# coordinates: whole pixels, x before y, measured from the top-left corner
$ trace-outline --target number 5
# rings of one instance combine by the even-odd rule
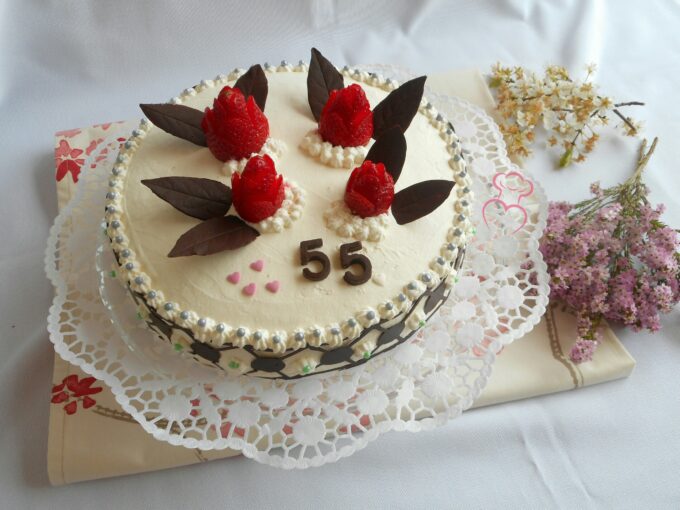
[[[300,242],[300,263],[304,266],[314,261],[321,263],[321,270],[315,273],[308,268],[304,268],[302,273],[305,278],[311,281],[321,281],[328,277],[331,268],[330,265],[330,261],[327,255],[320,251],[309,251],[323,246],[323,241],[321,238],[310,240]]]
[[[350,271],[345,271],[343,278],[349,285],[360,285],[367,282],[371,278],[372,272],[372,264],[366,255],[353,253],[362,249],[362,244],[359,240],[354,242],[343,244],[340,248],[340,256],[342,268],[346,269],[353,265],[359,265],[362,269],[361,274],[355,274]]]

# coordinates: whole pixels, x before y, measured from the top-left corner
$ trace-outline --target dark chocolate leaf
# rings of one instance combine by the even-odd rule
[[[402,132],[398,126],[394,126],[383,133],[374,143],[366,155],[365,160],[375,163],[382,162],[385,166],[387,171],[392,177],[395,184],[399,177],[405,161],[407,146],[405,138]]]
[[[176,257],[196,255],[204,256],[227,250],[233,250],[249,244],[259,236],[259,232],[247,224],[241,219],[232,215],[224,217],[217,217],[206,220],[184,233],[178,240],[167,257]]]
[[[268,80],[262,68],[259,64],[257,64],[250,67],[248,71],[241,76],[235,83],[234,87],[240,89],[246,99],[252,95],[260,110],[264,111],[268,92]]]
[[[454,181],[442,180],[426,180],[418,183],[404,189],[395,194],[391,207],[392,213],[397,223],[401,225],[409,223],[429,214],[439,207],[449,196],[454,185]]]
[[[315,119],[318,120],[332,90],[342,89],[344,85],[343,75],[315,48],[311,49],[312,54],[310,62],[307,83],[309,104]]]
[[[184,105],[168,104],[140,104],[140,107],[146,116],[154,125],[170,134],[186,140],[200,146],[207,146],[206,136],[201,127],[201,122],[204,114],[199,110]]]
[[[164,177],[153,179],[145,179],[140,182],[146,186],[156,195],[167,202],[178,210],[190,216],[200,219],[206,219],[223,216],[227,213],[232,203],[232,193],[229,187],[218,181],[204,178],[186,177]]]
[[[395,126],[399,126],[402,132],[406,131],[417,112],[422,98],[426,76],[422,76],[406,82],[386,96],[373,110],[373,121],[374,127],[373,138],[377,139],[388,129]]]

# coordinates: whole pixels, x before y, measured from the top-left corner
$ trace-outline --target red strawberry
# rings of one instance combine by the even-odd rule
[[[255,102],[253,96],[249,96],[247,100],[239,89],[226,86],[221,91],[213,103],[213,108],[206,108],[201,126],[206,135],[208,147],[214,156],[221,161],[226,161],[232,159],[242,159],[260,151],[269,135],[269,127],[267,119]]]
[[[347,183],[344,200],[351,212],[364,218],[378,215],[384,213],[389,209],[394,197],[394,182],[392,177],[386,170],[382,163],[375,164],[370,161],[365,161],[361,166],[354,169]]]
[[[248,222],[255,223],[273,215],[280,207],[284,199],[285,189],[282,176],[277,174],[273,160],[267,155],[262,156],[254,156],[249,160],[241,174],[236,173],[232,174],[232,198],[235,209],[241,217]]]
[[[373,114],[363,89],[357,83],[341,89],[331,91],[329,98],[322,111],[319,121],[319,132],[323,140],[337,146],[350,147],[365,145],[371,138],[373,131]]]

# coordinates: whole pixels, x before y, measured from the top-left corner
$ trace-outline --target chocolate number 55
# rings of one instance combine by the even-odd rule
[[[342,268],[347,269],[354,265],[361,267],[361,272],[357,274],[349,270],[344,273],[343,278],[349,285],[360,285],[366,282],[371,278],[372,272],[372,264],[366,255],[354,253],[362,249],[362,245],[360,241],[356,241],[351,243],[346,243],[340,246],[340,259]],[[321,265],[321,269],[315,273],[308,268],[304,268],[302,273],[305,278],[311,281],[319,281],[323,280],[329,276],[331,267],[330,260],[326,254],[316,249],[324,246],[321,238],[300,242],[300,261],[301,265],[305,266],[311,262],[317,262]]]

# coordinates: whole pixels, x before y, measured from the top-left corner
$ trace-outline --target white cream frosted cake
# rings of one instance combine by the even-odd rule
[[[274,378],[292,378],[355,366],[402,343],[418,330],[449,296],[469,233],[471,192],[460,144],[452,127],[423,96],[424,76],[399,85],[394,81],[351,68],[337,70],[315,49],[310,64],[253,67],[201,82],[165,104],[141,105],[147,116],[124,145],[113,168],[106,208],[107,231],[123,277],[148,326],[180,352],[190,353],[196,360],[232,373]]]

